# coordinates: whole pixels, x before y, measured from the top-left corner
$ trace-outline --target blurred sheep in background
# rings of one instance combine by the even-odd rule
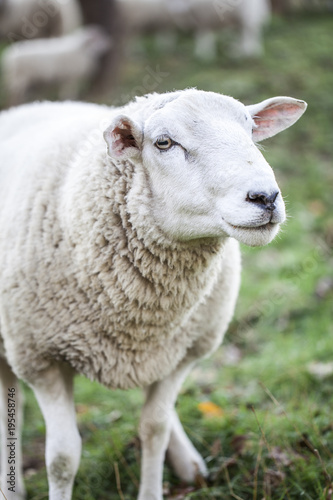
[[[195,34],[195,55],[202,60],[214,60],[217,55],[217,40],[219,32],[226,26],[235,27],[240,33],[235,45],[230,52],[231,56],[258,57],[263,53],[262,35],[264,27],[270,20],[271,12],[286,13],[299,8],[316,8],[325,4],[326,9],[332,5],[332,0],[95,0],[0,0],[0,39],[15,43],[3,51],[3,80],[6,85],[8,98],[12,105],[31,99],[31,88],[37,84],[57,85],[57,97],[61,99],[86,98],[90,100],[109,99],[119,75],[120,65],[124,60],[124,43],[128,44],[133,36],[151,32],[169,46],[177,46],[177,31]],[[77,29],[82,26],[100,26],[100,31],[94,30],[95,35],[91,36],[92,31]]]
[[[233,49],[233,54],[247,57],[260,56],[263,50],[262,39],[262,32],[264,25],[270,20],[270,5],[269,0],[173,0],[166,1],[159,0],[117,0],[127,27],[128,32],[140,34],[144,32],[169,33],[177,29],[186,32],[191,31],[195,33],[195,54],[202,59],[213,59],[216,55],[216,43],[215,34],[226,25],[233,25],[239,28],[240,35],[237,47]]]
[[[38,85],[58,87],[57,97],[61,99],[73,99],[82,97],[81,91],[85,88],[85,97],[95,100],[109,93],[114,87],[123,53],[123,43],[129,41],[132,35],[145,33],[151,31],[157,34],[166,36],[171,40],[176,30],[195,33],[195,54],[202,59],[213,59],[216,55],[216,34],[226,24],[234,25],[240,29],[240,36],[234,54],[242,56],[259,56],[262,52],[262,32],[264,25],[270,18],[270,5],[268,0],[94,0],[0,0],[0,37],[15,44],[4,49],[2,60],[3,80],[6,88],[9,105],[15,105],[31,99],[33,87]],[[94,25],[95,28],[76,29],[81,25],[88,26]]]
[[[57,95],[58,99],[76,99],[82,96],[82,89],[86,95],[90,91],[89,99],[114,87],[120,59],[122,26],[119,17],[116,0],[33,0],[0,0],[0,38],[15,43],[5,48],[2,54],[1,67],[3,74],[3,81],[7,96],[7,104],[15,105],[41,96],[32,90],[37,85],[47,87],[57,86]],[[43,97],[53,96],[46,94],[42,93]],[[84,28],[78,29],[83,24]]]
[[[84,26],[68,35],[55,38],[21,41],[9,46],[4,50],[2,60],[2,67],[5,85],[10,105],[16,105],[26,101],[28,97],[28,93],[34,85],[58,85],[58,95],[60,99],[74,99],[78,98],[83,83],[89,81],[98,69],[99,57],[110,49],[111,41],[109,37],[100,26]]]
[[[4,40],[12,42],[52,36],[59,36],[67,34],[73,31],[82,24],[81,8],[76,0],[0,0],[0,38]]]

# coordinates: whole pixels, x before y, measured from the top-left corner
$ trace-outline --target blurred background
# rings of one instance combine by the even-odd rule
[[[332,499],[333,493],[333,317],[332,310],[333,288],[333,4],[332,0],[93,0],[0,0],[0,109],[38,99],[80,99],[121,106],[137,95],[192,87],[228,94],[248,105],[276,95],[285,95],[307,100],[309,107],[302,119],[290,129],[263,143],[264,155],[273,167],[286,202],[289,218],[278,238],[269,247],[253,249],[243,247],[243,281],[236,314],[223,345],[213,357],[197,366],[185,384],[177,404],[182,422],[191,439],[206,459],[211,475],[206,481],[190,487],[180,484],[166,465],[164,479],[165,498],[170,499]],[[72,498],[80,500],[135,499],[139,482],[140,444],[136,433],[142,398],[141,391],[110,391],[79,377],[75,383],[79,427],[83,440],[83,455]],[[40,500],[48,498],[44,460],[44,422],[30,390],[26,387],[26,423],[24,431],[25,472],[29,500]]]

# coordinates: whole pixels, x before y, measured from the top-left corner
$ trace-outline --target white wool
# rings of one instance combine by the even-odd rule
[[[145,387],[146,397],[139,428],[142,445],[142,464],[139,500],[162,500],[162,474],[164,457],[167,449],[175,471],[182,480],[192,482],[198,473],[207,474],[205,463],[188,439],[176,415],[174,405],[183,380],[194,363],[219,347],[233,314],[240,281],[240,258],[238,241],[251,245],[265,245],[273,239],[285,217],[283,200],[272,171],[253,141],[266,139],[293,124],[305,111],[306,103],[287,97],[276,97],[247,107],[231,97],[191,89],[162,95],[154,94],[142,97],[122,108],[112,108],[84,103],[37,103],[13,109],[0,114],[0,408],[5,405],[9,385],[18,389],[15,375],[24,379],[32,386],[46,421],[47,432],[46,453],[50,500],[70,500],[73,482],[80,460],[81,440],[77,429],[72,392],[73,374],[79,373],[113,388]],[[9,500],[17,500],[8,489],[5,463],[0,486]],[[24,493],[21,471],[21,457],[18,453],[17,472],[19,495]],[[6,414],[0,412],[0,428],[6,429]]]
[[[17,104],[25,100],[27,91],[35,84],[58,84],[60,88],[61,98],[76,98],[82,83],[90,79],[98,68],[99,56],[109,49],[110,41],[102,29],[94,26],[85,26],[68,35],[57,38],[30,40],[18,42],[8,47],[3,51],[2,60],[2,67],[6,89],[8,93],[11,104]]]

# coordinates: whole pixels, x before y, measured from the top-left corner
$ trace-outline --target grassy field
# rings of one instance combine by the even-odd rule
[[[305,115],[295,126],[264,143],[264,154],[274,169],[287,204],[289,219],[279,237],[268,247],[257,249],[243,248],[243,281],[236,314],[223,345],[212,358],[200,364],[185,383],[177,404],[178,411],[185,428],[207,462],[210,472],[208,481],[189,488],[181,484],[166,465],[164,474],[165,499],[207,499],[278,500],[287,499],[330,500],[333,494],[333,348],[332,339],[333,259],[332,255],[333,237],[333,15],[327,14],[276,19],[266,32],[266,54],[260,61],[232,61],[225,55],[225,36],[221,39],[219,61],[203,63],[193,59],[193,41],[181,36],[177,50],[161,54],[150,38],[143,40],[139,48],[134,46],[123,69],[118,88],[102,100],[107,101],[126,102],[129,97],[147,90],[164,91],[192,86],[231,95],[248,104],[276,95],[288,95],[306,100],[309,106]],[[140,391],[109,391],[80,377],[76,380],[76,396],[79,428],[83,439],[83,455],[74,490],[74,500],[136,499],[139,479],[140,451],[137,427],[142,398]],[[26,422],[24,433],[25,473],[29,500],[47,499],[47,484],[43,458],[45,427],[30,390],[26,387]],[[159,73],[149,80],[151,88],[145,88],[148,74]]]

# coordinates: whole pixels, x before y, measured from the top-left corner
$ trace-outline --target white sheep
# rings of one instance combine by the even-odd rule
[[[65,35],[77,29],[82,23],[82,16],[80,7],[77,0],[0,0],[0,37],[12,42],[19,40],[25,40],[49,36],[56,36]]]
[[[118,0],[121,11],[129,32],[137,33],[150,31],[161,33],[176,29],[184,31],[191,31],[195,33],[196,43],[195,52],[198,57],[205,59],[216,57],[216,44],[215,33],[226,25],[235,25],[239,30],[239,40],[232,54],[249,57],[261,55],[263,49],[262,40],[262,32],[265,24],[270,20],[270,4],[268,0],[171,0],[167,2],[162,0]]]
[[[240,281],[239,241],[252,246],[267,244],[273,239],[285,217],[284,204],[272,170],[254,143],[276,134],[294,123],[306,109],[305,102],[287,97],[276,97],[248,107],[232,98],[214,93],[189,89],[165,94],[150,94],[119,109],[83,103],[34,103],[3,112],[0,117],[0,340],[1,374],[2,489],[8,500],[24,497],[19,446],[19,388],[16,377],[22,378],[33,388],[46,422],[46,458],[50,500],[69,500],[80,459],[81,441],[75,419],[72,382],[75,374],[80,373],[111,388],[144,387],[146,394],[139,431],[142,444],[142,464],[139,500],[161,500],[163,463],[166,450],[179,478],[191,482],[200,473],[206,476],[205,462],[188,439],[177,416],[174,406],[181,384],[194,363],[219,347],[233,313]],[[8,477],[8,390],[16,401],[16,492],[12,494]]]
[[[15,105],[24,102],[27,98],[29,90],[36,84],[54,84],[58,86],[60,99],[76,99],[83,84],[91,79],[98,68],[99,56],[109,50],[111,41],[102,28],[95,26],[85,26],[68,35],[57,38],[41,39],[17,42],[4,49],[1,62],[3,77],[9,103]]]

